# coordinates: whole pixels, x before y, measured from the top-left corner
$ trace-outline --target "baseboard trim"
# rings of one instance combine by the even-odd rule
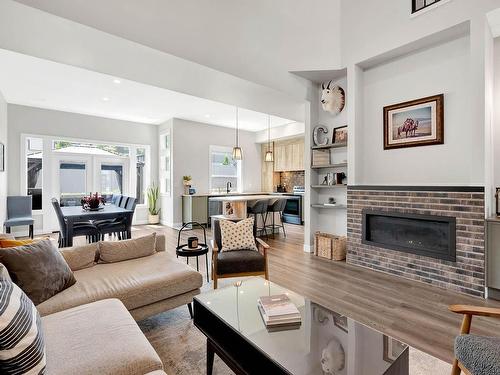
[[[313,253],[313,246],[311,245],[304,244],[303,247],[303,251],[309,253]]]

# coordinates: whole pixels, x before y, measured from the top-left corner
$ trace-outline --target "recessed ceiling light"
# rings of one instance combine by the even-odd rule
[[[121,82],[122,81],[118,79],[114,79],[113,82],[116,84],[120,84]]]
[[[205,118],[209,118],[212,116],[209,114],[205,114]]]
[[[111,99],[108,97],[102,97],[102,101],[108,101]]]

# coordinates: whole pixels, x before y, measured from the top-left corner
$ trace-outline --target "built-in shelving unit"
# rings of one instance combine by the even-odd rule
[[[319,166],[314,166],[310,167],[313,169],[317,169],[334,168],[340,168],[347,167],[347,163],[338,163],[336,164],[331,164]]]
[[[345,184],[337,184],[335,185],[311,185],[311,188],[318,189],[330,189],[341,188],[345,188],[348,186]]]
[[[336,205],[318,204],[313,204],[310,206],[314,208],[327,209],[345,209],[348,207],[345,205]]]
[[[345,143],[339,143],[335,144],[329,144],[317,146],[312,146],[311,148],[312,150],[325,149],[339,148],[343,148],[347,147],[347,144]]]

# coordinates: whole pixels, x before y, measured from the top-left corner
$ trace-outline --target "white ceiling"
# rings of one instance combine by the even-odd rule
[[[79,68],[0,49],[0,90],[8,103],[51,109],[150,124],[160,124],[171,118],[178,118],[227,127],[235,127],[235,106],[228,105],[172,91]],[[260,131],[267,128],[267,114],[243,109],[239,109],[240,129],[252,131]],[[294,122],[294,121],[271,116],[271,126],[275,127]]]

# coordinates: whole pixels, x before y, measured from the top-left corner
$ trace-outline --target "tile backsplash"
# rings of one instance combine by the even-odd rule
[[[279,185],[285,186],[287,192],[291,192],[294,186],[305,186],[305,171],[290,171],[288,172],[274,172],[274,190],[276,190],[276,185],[281,184]]]

